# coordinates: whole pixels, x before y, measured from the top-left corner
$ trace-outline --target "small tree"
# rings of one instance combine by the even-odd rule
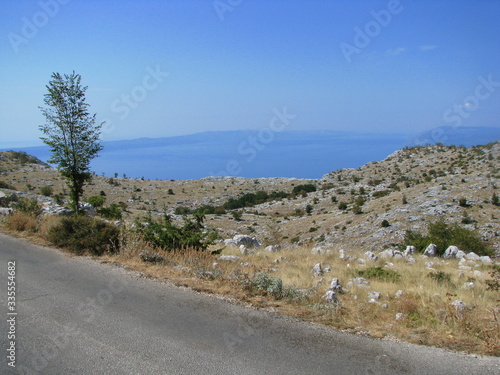
[[[99,138],[102,125],[96,125],[96,114],[92,115],[87,111],[89,106],[85,101],[85,93],[87,87],[81,86],[81,75],[74,73],[62,76],[58,73],[52,73],[52,79],[46,87],[48,92],[44,97],[45,108],[39,107],[46,119],[46,124],[38,126],[43,134],[42,141],[51,147],[52,156],[49,162],[57,165],[62,176],[66,179],[69,188],[72,207],[78,215],[84,184],[92,178],[89,168],[90,161],[102,150]]]

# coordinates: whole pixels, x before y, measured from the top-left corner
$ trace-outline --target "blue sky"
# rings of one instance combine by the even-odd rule
[[[84,84],[88,86],[87,101],[98,118],[108,123],[103,135],[105,140],[182,135],[211,130],[261,129],[267,127],[276,110],[286,108],[294,117],[287,126],[288,130],[323,129],[365,132],[414,134],[443,125],[499,127],[500,113],[500,0],[399,1],[307,0],[142,0],[44,0],[38,1],[0,0],[0,145],[30,145],[40,143],[38,125],[44,121],[39,109],[52,72],[81,74]]]

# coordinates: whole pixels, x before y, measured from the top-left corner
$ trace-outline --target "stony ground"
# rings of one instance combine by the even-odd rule
[[[112,176],[94,176],[92,182],[85,190],[85,197],[106,193],[106,204],[123,202],[126,206],[123,222],[129,223],[150,211],[157,215],[166,212],[173,214],[178,207],[185,207],[191,209],[205,205],[222,206],[228,199],[263,190],[269,193],[279,191],[290,193],[295,186],[303,184],[315,184],[317,191],[289,198],[268,202],[242,210],[241,220],[235,220],[230,211],[219,215],[207,215],[207,225],[218,229],[222,238],[231,238],[237,234],[250,234],[266,245],[301,246],[313,246],[320,244],[339,249],[367,251],[382,251],[401,242],[406,230],[425,231],[427,223],[442,218],[448,222],[455,222],[478,232],[496,251],[500,251],[500,226],[498,206],[492,204],[493,193],[500,195],[497,189],[500,175],[500,142],[489,145],[471,148],[436,146],[412,148],[397,151],[382,161],[375,161],[357,169],[345,169],[332,172],[315,181],[286,178],[249,179],[232,177],[209,177],[204,179],[179,181],[141,180]],[[0,152],[0,182],[26,194],[39,194],[42,187],[51,185],[54,194],[66,194],[65,183],[54,169],[33,160],[20,160],[19,155]],[[345,209],[338,208],[341,203],[347,204]],[[46,204],[51,204],[51,199],[45,198]]]

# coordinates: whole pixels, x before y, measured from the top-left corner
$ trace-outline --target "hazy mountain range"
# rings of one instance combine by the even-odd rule
[[[110,176],[117,172],[121,177],[125,173],[128,177],[154,179],[196,179],[210,176],[231,175],[251,178],[262,177],[281,177],[318,178],[327,173],[338,169],[359,167],[371,161],[381,160],[396,150],[409,146],[438,143],[470,146],[489,143],[500,139],[500,128],[458,127],[441,127],[419,135],[362,133],[331,131],[295,131],[277,132],[253,130],[243,131],[212,131],[183,136],[160,138],[144,138],[121,141],[103,141],[104,148],[99,157],[92,162],[92,170],[99,174],[104,173]],[[17,148],[46,161],[51,154],[46,146]]]

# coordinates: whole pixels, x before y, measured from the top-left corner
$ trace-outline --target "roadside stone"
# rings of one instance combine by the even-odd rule
[[[338,304],[339,302],[336,292],[335,292],[331,290],[327,290],[325,294],[322,298],[323,299],[328,303],[333,304]]]
[[[13,211],[12,208],[8,208],[0,207],[0,216],[6,216],[11,215]]]
[[[145,250],[143,250],[139,253],[139,257],[140,257],[142,261],[150,263],[161,263],[165,260],[163,256],[158,253],[152,253]]]

